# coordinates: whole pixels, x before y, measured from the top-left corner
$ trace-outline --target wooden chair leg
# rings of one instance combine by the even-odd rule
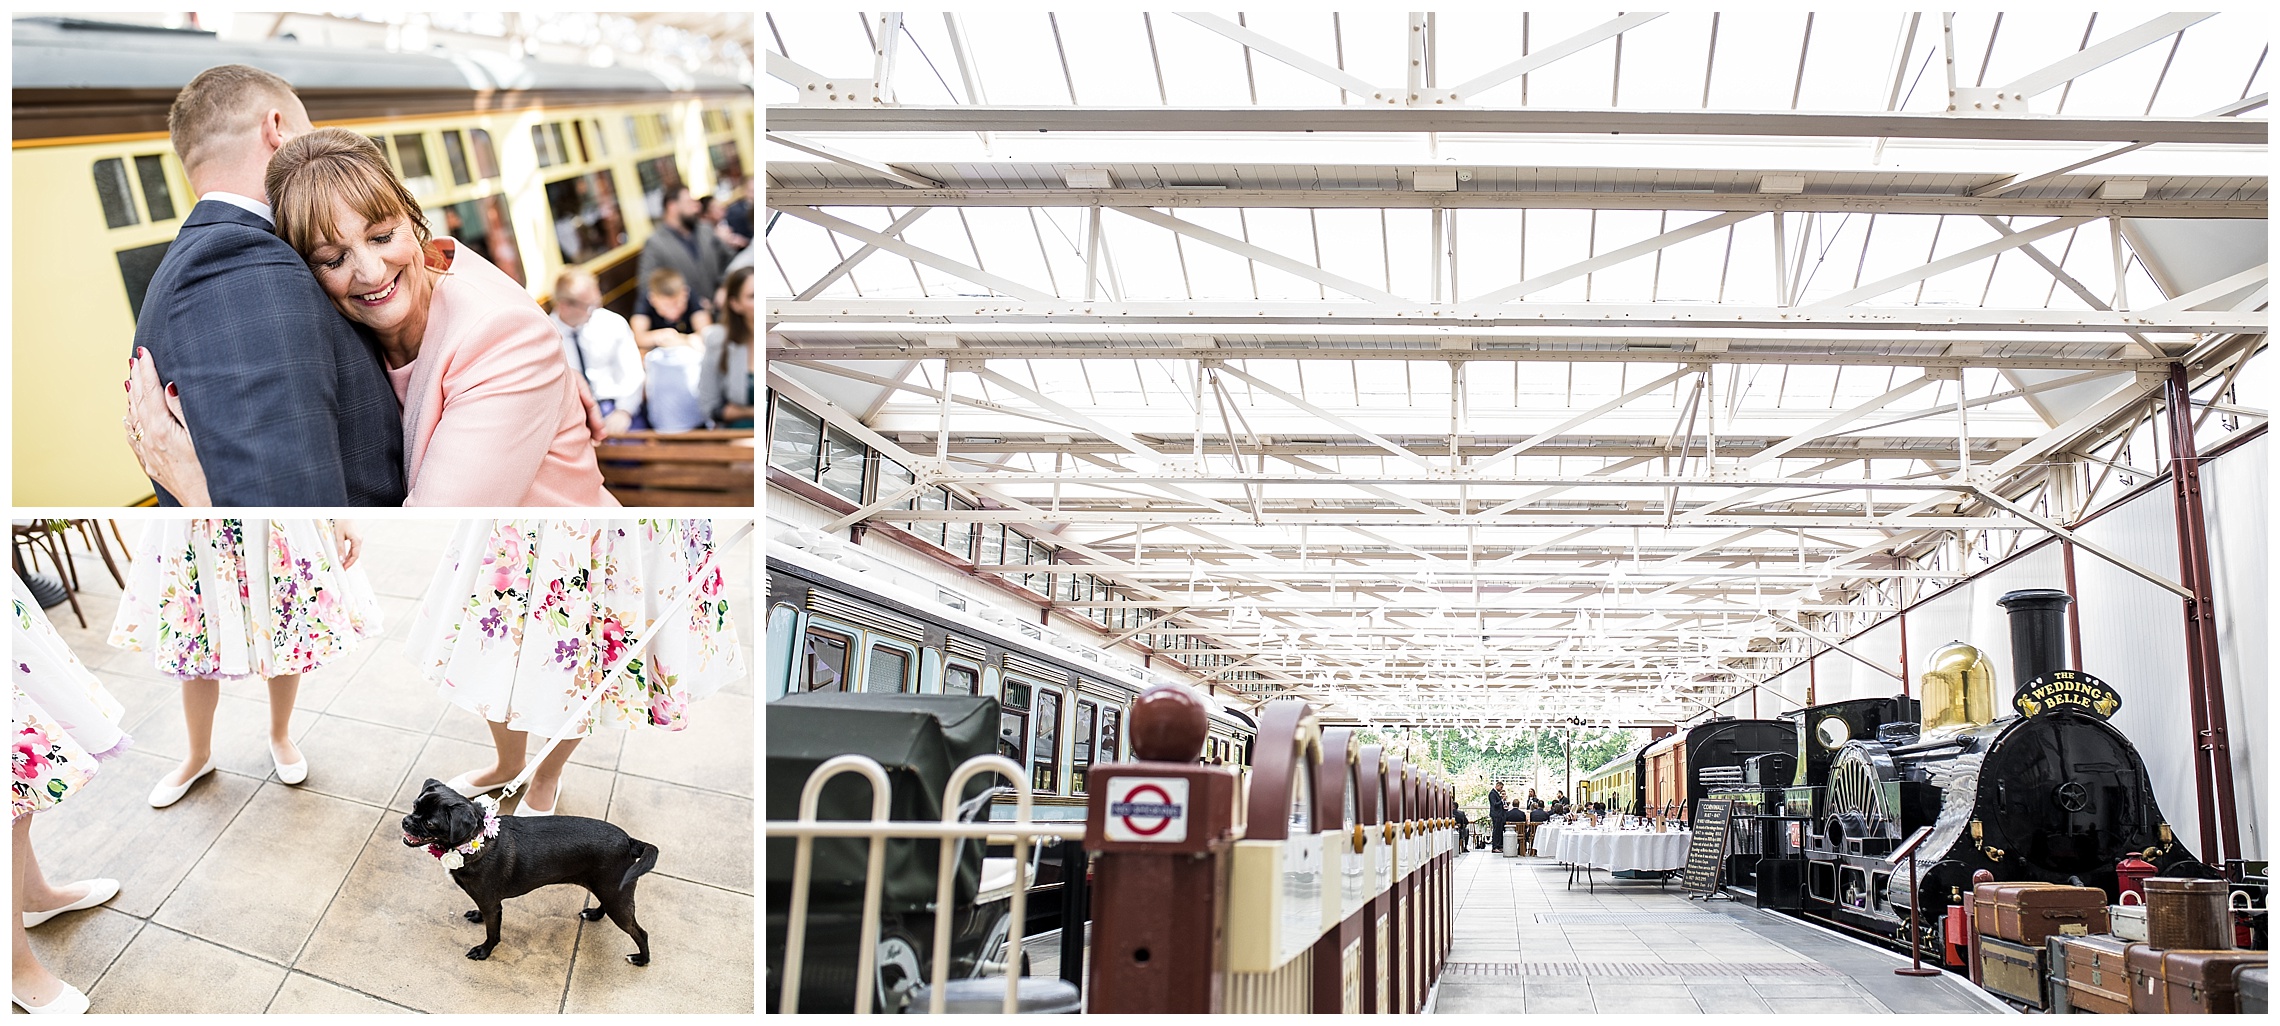
[[[63,584],[67,599],[82,629],[88,627],[83,611],[77,601],[75,592],[70,585],[70,578],[63,559],[57,550],[55,543],[56,535],[52,532],[43,532],[38,538],[47,542],[47,554],[58,570],[59,583]],[[35,541],[35,551],[39,547]]]
[[[108,525],[114,538],[118,543],[121,554],[131,563],[134,557],[132,550],[125,539],[116,520],[107,520],[103,523]]]
[[[103,537],[101,525],[91,520],[84,520],[73,521],[100,555],[118,587],[124,588],[123,576]]]
[[[68,524],[65,529],[50,529],[48,533],[53,545],[59,549],[64,582],[67,590],[74,592],[81,587],[69,544]]]

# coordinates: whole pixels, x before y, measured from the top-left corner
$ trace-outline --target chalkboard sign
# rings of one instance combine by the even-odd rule
[[[1690,846],[1683,874],[1683,888],[1690,893],[1714,894],[1721,888],[1723,865],[1727,850],[1727,827],[1734,801],[1723,799],[1702,799],[1697,803]]]

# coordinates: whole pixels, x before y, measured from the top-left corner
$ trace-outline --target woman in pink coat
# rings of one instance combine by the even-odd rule
[[[602,485],[585,403],[551,323],[520,285],[482,257],[449,238],[432,239],[417,202],[370,139],[347,129],[323,128],[295,137],[276,153],[265,180],[279,234],[301,254],[338,310],[372,332],[401,404],[410,506],[619,506]],[[153,405],[130,403],[130,433],[145,470],[186,505],[207,505],[206,481],[179,416],[179,396],[167,395],[172,414]],[[138,358],[131,383],[155,390],[157,378]]]

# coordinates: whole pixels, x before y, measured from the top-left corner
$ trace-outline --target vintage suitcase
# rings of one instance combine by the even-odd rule
[[[2064,989],[2072,1011],[2077,1013],[2126,1014],[2133,1011],[2130,977],[2127,961],[2128,950],[2142,946],[2107,934],[2081,937],[2052,937],[2051,944],[2063,950],[2063,960],[2054,955],[2051,972],[2054,989]]]
[[[2114,935],[2126,940],[2144,943],[2147,939],[2147,927],[2146,910],[2141,895],[2137,892],[2123,892],[2120,897],[2120,903],[2109,907],[2111,930]]]
[[[2144,882],[2148,933],[2147,942],[2154,947],[2167,950],[2230,950],[2233,946],[2233,921],[2228,905],[2228,888],[2225,881],[2153,876]]]
[[[1993,993],[2041,1009],[2046,1007],[2044,962],[2047,953],[2042,946],[2027,946],[1983,933],[1979,938],[1980,986]]]
[[[2236,982],[2240,1014],[2269,1014],[2268,989],[2269,979],[2267,965],[2244,965],[2237,970]]]
[[[2133,1008],[2136,1013],[2239,1013],[2236,973],[2241,965],[2264,965],[2267,953],[2226,950],[2165,950],[2135,945],[2127,952]]]
[[[2100,934],[2110,932],[2109,909],[2103,889],[2034,882],[1997,882],[1978,885],[1974,892],[1978,932],[2038,948],[2053,934],[2072,935]]]
[[[2046,972],[2044,986],[2049,1002],[2046,1011],[2052,1014],[2069,1014],[2073,1012],[2066,982],[2068,950],[2065,943],[2071,939],[2060,935],[2054,935],[2046,941],[2044,968]]]

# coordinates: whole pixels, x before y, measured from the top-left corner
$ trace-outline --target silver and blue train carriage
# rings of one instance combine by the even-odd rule
[[[866,580],[832,561],[789,549],[769,550],[769,698],[821,690],[872,693],[965,694],[993,697],[1000,701],[999,753],[1026,768],[1040,818],[1082,818],[1091,766],[1129,758],[1128,722],[1132,703],[1147,685],[1139,668],[1100,662],[1098,652],[1079,651],[1073,656],[1053,649],[1043,630],[1023,623],[1009,627]],[[1247,767],[1257,727],[1249,716],[1213,703],[1202,762]]]
[[[704,195],[726,179],[746,177],[755,141],[752,86],[732,79],[550,63],[487,53],[427,54],[222,40],[213,33],[59,17],[16,18],[12,47],[13,295],[15,437],[37,441],[14,450],[14,495],[26,505],[129,505],[152,495],[119,431],[117,407],[98,401],[119,381],[147,285],[196,200],[167,136],[167,111],[179,90],[207,67],[240,62],[276,73],[293,85],[315,125],[350,127],[375,141],[425,210],[432,229],[470,246],[545,301],[558,270],[575,264],[597,275],[607,305],[630,312],[640,250],[661,217],[665,189],[681,183]]]

